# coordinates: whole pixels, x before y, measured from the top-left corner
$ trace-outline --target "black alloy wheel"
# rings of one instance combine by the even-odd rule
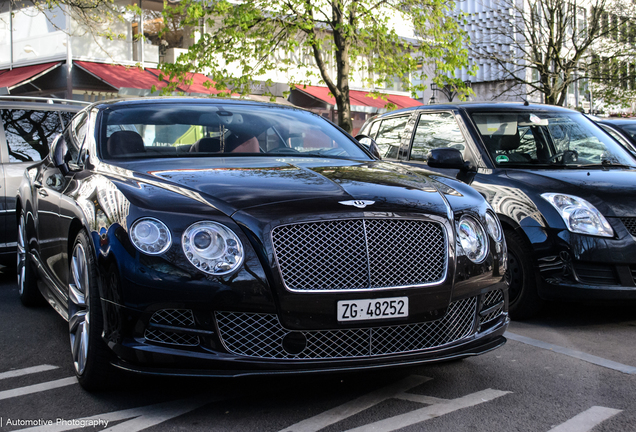
[[[505,235],[508,251],[508,266],[505,275],[505,279],[509,286],[509,314],[512,319],[520,320],[530,318],[538,314],[543,307],[544,302],[538,295],[535,273],[531,259],[531,250],[526,241],[513,231],[506,230]]]

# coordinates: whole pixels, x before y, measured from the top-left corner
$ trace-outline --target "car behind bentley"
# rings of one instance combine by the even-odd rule
[[[49,157],[26,170],[17,198],[19,241],[19,290],[22,303],[32,306],[44,297],[68,323],[72,358],[79,382],[87,389],[103,388],[121,370],[150,374],[216,376],[353,370],[422,363],[481,354],[502,345],[507,324],[506,247],[501,226],[489,205],[476,191],[455,179],[409,170],[380,160],[342,130],[313,113],[293,108],[231,100],[177,99],[149,99],[94,104],[80,112],[52,146]]]

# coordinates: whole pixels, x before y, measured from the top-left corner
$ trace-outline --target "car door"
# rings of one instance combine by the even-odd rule
[[[56,136],[60,134],[74,113],[47,108],[29,105],[0,109],[0,116],[2,120],[4,137],[0,136],[2,165],[0,208],[0,251],[12,252],[16,246],[16,194],[24,173],[25,168],[46,157],[51,143]]]
[[[369,136],[375,140],[379,148],[379,152],[383,160],[397,160],[400,148],[403,140],[408,133],[405,129],[408,122],[411,117],[411,113],[388,117],[384,117],[372,123],[369,129]]]
[[[34,182],[35,188],[34,198],[37,199],[38,235],[40,242],[39,254],[41,260],[55,282],[62,286],[66,285],[62,275],[66,274],[66,263],[68,228],[68,221],[62,220],[60,213],[60,201],[63,193],[72,179],[73,173],[63,173],[60,168],[54,165],[52,158],[48,156],[42,165]],[[81,113],[72,120],[71,124],[64,132],[56,146],[64,146],[67,150],[66,161],[76,161],[81,146],[86,136],[88,117],[86,113]]]

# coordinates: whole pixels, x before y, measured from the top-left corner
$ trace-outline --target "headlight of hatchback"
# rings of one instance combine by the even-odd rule
[[[244,250],[241,242],[234,232],[225,226],[219,223],[210,221],[202,221],[190,225],[184,232],[182,238],[182,247],[187,258],[195,267],[206,273],[217,276],[227,274],[233,271],[240,266],[243,261],[244,255]]]
[[[610,225],[603,215],[591,204],[587,201],[581,198],[572,195],[553,193],[545,193],[540,195],[554,206],[564,221],[569,231],[576,233],[605,237],[613,237],[614,233]]]
[[[144,253],[151,255],[158,255],[166,251],[170,246],[172,242],[170,231],[164,223],[154,218],[140,218],[133,223],[130,230],[130,237],[133,244],[137,249]]]
[[[480,223],[472,217],[466,216],[462,216],[458,225],[458,237],[462,248],[466,256],[474,263],[482,263],[488,254],[488,239],[484,229]]]

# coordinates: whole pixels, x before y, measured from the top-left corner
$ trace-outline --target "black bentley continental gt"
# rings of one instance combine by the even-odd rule
[[[19,293],[25,306],[45,299],[68,322],[72,357],[79,382],[87,389],[104,387],[119,370],[162,375],[223,376],[355,370],[422,363],[480,354],[502,346],[507,322],[506,248],[501,225],[486,200],[468,185],[439,175],[431,176],[378,160],[372,151],[320,116],[295,108],[233,100],[163,98],[98,103],[81,110],[51,147],[50,156],[27,169],[17,197]]]

